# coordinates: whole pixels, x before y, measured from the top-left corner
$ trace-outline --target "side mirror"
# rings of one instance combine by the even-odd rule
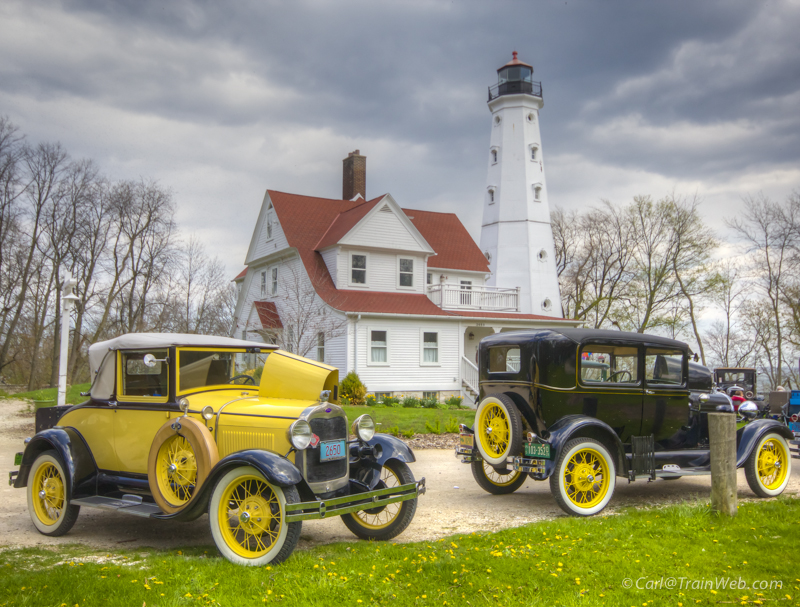
[[[143,362],[146,366],[151,368],[156,366],[156,362],[167,362],[168,358],[162,359],[157,359],[153,354],[149,353],[144,355]]]

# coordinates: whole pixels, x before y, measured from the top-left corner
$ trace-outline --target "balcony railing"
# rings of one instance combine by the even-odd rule
[[[488,87],[488,100],[490,101],[500,96],[515,94],[529,94],[538,97],[543,98],[541,82],[533,81],[508,81],[503,83]]]
[[[502,288],[487,286],[448,284],[439,284],[428,287],[427,295],[432,302],[443,309],[483,311],[496,311],[519,312],[519,288]]]

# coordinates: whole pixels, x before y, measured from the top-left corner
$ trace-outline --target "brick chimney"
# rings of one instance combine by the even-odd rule
[[[349,201],[359,194],[366,199],[366,157],[361,155],[359,149],[349,153],[347,158],[343,159],[343,191],[342,198]]]

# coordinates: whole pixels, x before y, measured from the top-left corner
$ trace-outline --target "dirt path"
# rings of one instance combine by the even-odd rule
[[[7,485],[8,471],[13,469],[13,454],[23,448],[22,440],[34,433],[30,414],[24,415],[26,405],[19,401],[0,401],[0,472],[2,479],[0,498],[0,545],[27,546],[79,543],[100,548],[128,547],[135,548],[147,546],[168,549],[191,545],[213,546],[206,515],[191,523],[177,523],[142,519],[114,512],[84,508],[72,531],[62,538],[48,538],[36,532],[29,518],[25,492]],[[419,449],[415,451],[417,461],[410,466],[416,477],[427,477],[427,494],[420,499],[416,516],[410,527],[396,541],[434,540],[450,534],[483,530],[495,530],[564,515],[551,496],[548,482],[529,481],[513,495],[493,497],[478,488],[471,475],[469,466],[459,463],[451,449]],[[609,511],[629,506],[656,506],[693,499],[708,500],[710,495],[710,477],[665,481],[628,483],[620,478]],[[338,519],[323,521],[305,521],[299,547],[304,547],[339,541],[357,541]],[[787,494],[800,494],[800,463],[796,460]],[[739,500],[749,500],[754,498],[747,485],[743,472],[739,470]]]

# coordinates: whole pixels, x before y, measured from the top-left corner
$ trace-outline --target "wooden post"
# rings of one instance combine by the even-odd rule
[[[736,415],[732,413],[708,413],[712,484],[711,499],[711,506],[713,510],[729,516],[736,516],[738,508],[736,464]]]

